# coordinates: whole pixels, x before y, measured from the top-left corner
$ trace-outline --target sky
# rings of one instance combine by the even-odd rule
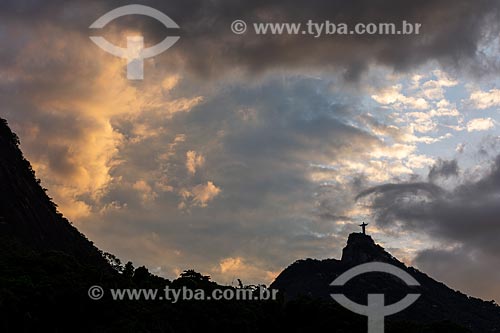
[[[456,289],[478,297],[500,301],[500,204],[500,143],[499,34],[500,2],[492,0],[354,1],[135,1],[165,13],[181,27],[173,32],[152,19],[137,15],[119,18],[98,32],[112,43],[126,47],[127,35],[143,35],[146,45],[153,45],[172,33],[181,37],[169,50],[144,62],[144,81],[127,80],[125,60],[107,53],[91,42],[89,25],[106,12],[129,3],[124,1],[54,0],[19,0],[0,3],[0,113],[20,137],[22,150],[61,212],[101,249],[168,278],[175,278],[183,270],[191,268],[211,276],[216,282],[230,284],[239,278],[245,283],[270,283],[286,266],[301,258],[339,258],[349,233],[358,232],[361,221],[369,222],[368,233],[396,257]],[[420,35],[305,36],[234,34],[229,27],[236,18],[251,22],[304,22],[308,20],[346,22],[421,22]]]

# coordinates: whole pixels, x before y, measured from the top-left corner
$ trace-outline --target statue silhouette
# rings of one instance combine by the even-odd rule
[[[366,227],[368,224],[364,222],[360,225],[358,225],[362,227],[362,232],[365,236],[366,234]]]

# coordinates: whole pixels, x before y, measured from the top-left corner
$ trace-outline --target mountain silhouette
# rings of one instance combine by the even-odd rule
[[[302,296],[334,302],[330,295],[332,293],[343,293],[357,303],[367,304],[367,293],[385,294],[386,304],[391,304],[397,302],[409,293],[421,293],[420,298],[412,305],[403,311],[388,318],[389,319],[417,321],[421,323],[429,323],[441,320],[449,321],[460,325],[474,332],[500,332],[500,307],[492,301],[488,302],[468,296],[452,289],[414,268],[406,266],[374,242],[371,236],[360,233],[351,233],[348,238],[347,244],[343,250],[341,260],[332,259],[320,260],[309,259],[297,261],[287,268],[276,278],[270,287],[281,290],[288,300],[296,299]],[[368,262],[383,262],[399,267],[408,273],[420,283],[420,287],[408,287],[397,277],[384,273],[367,273],[354,278],[343,287],[330,287],[330,283],[344,272],[353,267]]]
[[[82,234],[59,212],[19,148],[19,138],[9,129],[6,120],[0,120],[0,332],[134,332],[265,332],[272,331],[293,333],[319,331],[360,333],[366,331],[366,319],[343,308],[331,299],[329,284],[336,277],[351,267],[364,262],[379,261],[395,265],[405,270],[421,283],[421,298],[404,312],[390,317],[385,332],[426,333],[457,332],[499,332],[500,310],[495,304],[472,298],[453,290],[412,268],[408,268],[375,243],[368,235],[351,234],[341,260],[299,260],[283,271],[270,287],[281,290],[278,299],[245,301],[232,300],[182,301],[174,303],[156,300],[113,300],[109,292],[110,288],[163,290],[167,286],[174,289],[202,290],[209,293],[216,289],[226,290],[247,289],[255,296],[266,287],[257,285],[221,286],[208,277],[189,268],[173,281],[152,274],[144,267],[135,268],[131,262],[124,264],[112,254],[104,253]],[[366,302],[366,293],[384,293],[388,303],[398,301],[410,290],[396,278],[382,273],[371,273],[354,279],[342,288],[342,292],[355,301]],[[96,284],[106,291],[102,299],[96,300],[89,298],[88,289]]]
[[[109,269],[109,266],[98,249],[65,218],[57,211],[57,207],[48,196],[45,189],[40,186],[40,181],[36,177],[29,162],[24,157],[19,148],[19,139],[10,129],[4,119],[0,119],[0,182],[1,186],[0,197],[0,249],[4,252],[12,250],[13,246],[29,247],[31,250],[44,251],[50,250],[61,251],[78,259],[92,264],[101,269]]]

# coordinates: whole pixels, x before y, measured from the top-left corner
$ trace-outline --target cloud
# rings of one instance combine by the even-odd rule
[[[426,81],[422,84],[419,83],[416,87],[415,85],[414,88],[419,88],[420,92],[426,99],[433,100],[441,100],[441,103],[443,103],[444,95],[444,88],[456,86],[458,83],[458,81],[449,77],[446,73],[440,70],[434,70],[433,74],[436,79],[433,79]],[[419,78],[422,79],[423,77]]]
[[[455,134],[449,133],[442,133],[441,129],[447,129],[458,132],[464,130],[463,121],[464,116],[458,109],[456,103],[452,102],[445,98],[445,94],[451,93],[450,88],[459,84],[458,80],[451,78],[449,74],[441,70],[434,70],[429,74],[418,74],[403,76],[386,75],[386,79],[390,84],[384,83],[382,87],[371,87],[372,99],[382,105],[382,109],[389,109],[394,111],[390,118],[394,121],[393,127],[397,127],[399,132],[397,139],[407,143],[420,143],[431,144],[452,138]],[[430,133],[424,136],[417,135],[420,133]]]
[[[420,252],[412,262],[420,269],[427,272],[432,272],[432,277],[441,281],[446,281],[446,284],[455,289],[463,291],[467,290],[468,294],[487,300],[495,300],[500,293],[500,273],[491,267],[498,267],[500,263],[498,256],[486,253],[478,249],[464,246],[457,246],[450,249],[431,248]]]
[[[494,127],[495,123],[493,119],[489,118],[477,118],[470,120],[467,124],[467,130],[468,132],[479,131],[485,131],[490,129]]]
[[[13,64],[0,63],[0,72],[10,78],[1,82],[0,95],[5,100],[4,109],[10,122],[22,138],[23,149],[43,183],[66,216],[78,223],[81,219],[92,214],[92,209],[97,209],[100,201],[115,180],[111,171],[124,161],[118,156],[121,147],[130,143],[136,143],[159,136],[162,129],[156,126],[133,125],[124,131],[119,130],[116,120],[125,118],[134,119],[139,113],[161,109],[163,117],[167,118],[178,112],[187,112],[202,101],[202,96],[172,96],[155,85],[133,85],[123,76],[124,68],[122,61],[96,52],[86,36],[74,31],[66,31],[54,22],[49,24],[19,25],[15,18],[11,18],[8,25],[16,31],[21,42],[8,49],[13,52],[16,60]],[[167,73],[157,73],[159,80],[170,80],[170,90],[181,80]],[[8,35],[1,34],[2,43],[8,43]],[[20,92],[13,95],[12,89]]]
[[[214,199],[222,190],[216,186],[210,181],[208,181],[207,184],[200,184],[193,187],[190,192],[187,196],[193,198],[193,203],[202,207],[206,207],[208,203]]]
[[[428,175],[429,181],[434,182],[438,178],[442,178],[446,179],[453,176],[456,177],[459,173],[459,169],[457,160],[450,160],[448,161],[439,159],[437,163],[431,167]]]
[[[155,0],[141,2],[168,14],[180,26],[181,41],[157,60],[169,66],[178,67],[202,77],[209,77],[242,70],[251,75],[275,68],[297,69],[316,68],[323,70],[328,67],[343,70],[346,78],[355,80],[373,64],[387,66],[397,71],[406,71],[434,60],[448,67],[480,69],[486,73],[490,70],[495,70],[493,61],[484,61],[484,54],[478,51],[484,36],[495,35],[497,26],[489,22],[498,22],[499,12],[498,2],[493,0],[467,1],[437,0],[403,4],[397,0],[386,1],[382,7],[368,0],[361,0],[347,3],[341,0],[327,1],[316,0],[305,4],[299,4],[281,0],[270,3],[261,1],[244,2],[219,1],[214,3],[198,0],[173,4]],[[237,19],[244,19],[250,27],[253,22],[301,22],[305,25],[308,20],[320,23],[327,21],[347,23],[352,26],[360,22],[388,22],[398,24],[403,20],[423,24],[420,35],[402,36],[367,35],[361,36],[339,35],[316,38],[300,34],[293,36],[261,36],[249,31],[243,35],[236,35],[231,32],[230,23]],[[77,31],[86,35],[89,23],[108,11],[126,3],[120,0],[106,2],[75,0],[69,3],[58,0],[46,1],[30,1],[30,5],[12,1],[4,5],[2,17],[11,20],[24,19],[34,24],[52,23],[67,31]],[[117,29],[126,30],[131,23],[145,31],[146,40],[162,40],[166,33],[165,28],[136,18],[132,18],[115,23]]]
[[[374,194],[370,206],[375,214],[376,220],[382,225],[388,226],[397,222],[404,222],[406,227],[415,230],[420,230],[424,232],[434,232],[436,237],[445,237],[466,243],[478,241],[478,237],[490,238],[490,231],[487,227],[496,228],[494,215],[497,210],[494,204],[494,199],[498,192],[496,186],[499,181],[500,157],[497,157],[488,171],[480,178],[474,181],[467,181],[450,191],[444,189],[433,183],[414,183],[386,184],[373,187],[363,191],[357,196],[357,200]],[[456,168],[452,167],[444,173],[456,173]],[[484,248],[487,243],[477,244],[479,248]],[[489,246],[497,246],[490,242]],[[447,163],[453,165],[453,161]]]
[[[460,116],[460,114],[457,109],[455,104],[450,103],[447,99],[442,99],[436,103],[436,109],[431,110],[431,115],[443,117],[444,116],[456,117]]]
[[[419,169],[431,165],[435,163],[435,159],[431,157],[424,155],[411,155],[408,162],[408,166],[412,169]]]
[[[455,149],[456,152],[460,154],[464,152],[466,148],[466,144],[464,143],[461,143],[457,144],[457,145]]]
[[[486,92],[478,90],[471,92],[469,99],[473,106],[478,109],[486,109],[495,106],[500,106],[500,89],[492,89]]]
[[[235,279],[240,279],[245,284],[260,279],[263,273],[262,270],[266,270],[264,272],[267,281],[271,281],[275,279],[279,273],[278,271],[269,271],[264,268],[248,262],[243,257],[229,257],[221,260],[218,266],[212,269],[212,275],[222,281],[235,283]],[[230,278],[234,281],[226,281]]]
[[[434,80],[430,80],[425,82],[422,86],[422,93],[427,99],[434,100],[438,100],[444,98],[444,91],[442,87],[439,83],[439,82]]]
[[[471,176],[453,189],[447,190],[433,183],[401,183],[386,184],[373,187],[360,192],[357,199],[362,201],[368,199],[368,206],[372,211],[377,224],[381,227],[388,229],[393,228],[406,230],[415,234],[423,233],[442,241],[442,244],[454,244],[462,247],[468,255],[478,254],[474,259],[474,266],[483,268],[482,272],[489,271],[486,267],[495,267],[498,263],[497,254],[500,249],[496,236],[500,230],[497,220],[500,210],[497,200],[500,195],[500,156],[498,156],[484,172],[477,178],[478,169]],[[422,252],[416,259],[417,263],[425,264],[425,268],[431,268],[437,267],[436,272],[443,277],[459,276],[468,272],[459,285],[465,289],[478,293],[477,280],[473,281],[472,276],[478,276],[474,270],[463,269],[464,265],[472,259],[464,256],[463,265],[452,265],[456,261],[444,262],[429,259],[431,254],[435,254],[454,257],[464,251],[450,251],[444,248],[438,251],[432,250]],[[456,174],[456,170],[452,163],[448,162],[446,174]],[[448,271],[445,275],[439,267],[445,267]],[[487,289],[481,289],[481,295],[485,295]],[[456,277],[449,280],[457,282]],[[499,277],[491,277],[497,281]],[[463,282],[468,277],[468,283]]]
[[[194,151],[191,150],[186,153],[186,167],[191,174],[195,174],[197,168],[203,166],[205,160],[203,156],[203,155],[198,154]]]
[[[144,203],[145,202],[151,201],[155,199],[156,199],[157,195],[158,194],[153,191],[152,187],[143,180],[138,180],[140,181],[135,182],[132,187],[139,192]]]
[[[405,108],[416,109],[420,110],[429,108],[429,104],[424,98],[410,97],[406,96],[401,93],[402,85],[399,84],[394,86],[390,87],[384,89],[378,93],[371,96],[374,100],[381,104],[392,105],[397,108]]]

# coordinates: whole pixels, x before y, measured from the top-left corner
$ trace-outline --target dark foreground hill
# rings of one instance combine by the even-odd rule
[[[349,312],[331,300],[326,289],[333,278],[345,269],[359,262],[374,260],[388,261],[402,265],[372,242],[355,235],[350,239],[341,261],[333,260],[318,261],[309,259],[295,263],[283,272],[272,285],[285,291],[276,301],[181,301],[175,304],[162,300],[112,300],[108,288],[147,288],[161,291],[167,286],[174,289],[185,287],[191,290],[202,289],[208,293],[216,289],[246,289],[257,295],[265,287],[241,285],[237,288],[218,285],[208,277],[191,270],[186,271],[177,279],[172,281],[150,274],[144,266],[135,269],[130,262],[124,265],[114,256],[100,251],[61,215],[36,178],[29,163],[24,158],[19,148],[19,139],[11,131],[4,120],[0,118],[0,332],[190,332],[303,332],[320,331],[357,333],[366,331],[366,318]],[[416,303],[398,317],[391,318],[386,327],[386,332],[468,332],[466,326],[477,332],[497,332],[500,312],[496,306],[455,292],[414,270],[408,269],[422,284],[423,292],[433,293],[422,303]],[[402,291],[404,286],[386,283],[387,277],[356,280],[358,285],[347,291],[355,299],[364,297],[366,289],[375,288],[377,292]],[[101,300],[91,300],[88,295],[88,288],[94,285],[102,286],[106,292]]]
[[[332,259],[320,260],[307,259],[298,261],[287,268],[278,276],[271,286],[282,291],[288,300],[297,299],[303,296],[328,301],[332,301],[330,293],[343,293],[358,303],[367,304],[367,293],[374,293],[385,294],[386,304],[394,303],[401,299],[408,293],[420,293],[420,298],[406,310],[387,318],[391,320],[405,320],[423,323],[430,323],[443,320],[455,323],[474,332],[500,332],[500,307],[493,302],[486,302],[451,289],[444,284],[436,281],[425,274],[412,267],[407,267],[374,242],[370,236],[360,233],[354,233],[349,236],[347,244],[343,251],[341,260]],[[361,275],[349,282],[342,288],[328,286],[332,281],[341,274],[351,268],[360,264],[373,261],[388,263],[398,267],[407,272],[419,282],[420,288],[410,288],[399,279],[386,273],[368,273]]]
[[[59,251],[76,258],[97,268],[106,269],[110,268],[100,251],[66,219],[57,211],[57,207],[47,195],[36,178],[30,164],[23,156],[19,148],[19,139],[9,128],[5,120],[0,119],[0,236],[2,241],[0,247],[4,253],[15,249],[15,246],[26,247],[39,251],[45,251],[50,250]]]

